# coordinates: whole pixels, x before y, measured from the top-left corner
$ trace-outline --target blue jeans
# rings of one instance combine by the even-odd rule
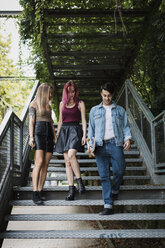
[[[104,203],[104,207],[107,208],[112,208],[113,200],[112,202],[111,193],[118,194],[123,178],[123,176],[125,168],[125,161],[124,157],[123,148],[122,146],[116,146],[114,137],[113,139],[107,140],[103,142],[103,146],[97,146],[95,151],[97,167],[98,167],[98,171],[100,176],[102,187],[102,192]],[[110,173],[110,163],[112,164],[113,178],[113,185],[111,188]]]

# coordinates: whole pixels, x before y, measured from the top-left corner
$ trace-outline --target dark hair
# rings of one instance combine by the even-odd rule
[[[105,82],[102,86],[101,84],[101,91],[104,90],[108,91],[110,94],[113,94],[115,91],[113,84],[109,82],[106,83]]]

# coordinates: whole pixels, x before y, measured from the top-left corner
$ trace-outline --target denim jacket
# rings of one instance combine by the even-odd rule
[[[96,145],[97,146],[102,146],[103,144],[104,135],[105,129],[105,113],[106,111],[104,107],[102,102],[98,105],[93,107],[90,111],[89,120],[88,137],[90,140],[88,145],[92,145],[92,138],[95,137]],[[113,107],[111,112],[113,129],[115,137],[115,142],[117,146],[123,146],[123,143],[132,138],[131,135],[129,123],[128,121],[126,112],[124,108],[118,105],[117,105],[113,102],[114,107]]]

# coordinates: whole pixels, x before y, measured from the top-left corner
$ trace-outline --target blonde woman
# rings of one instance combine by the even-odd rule
[[[42,191],[44,184],[46,178],[48,165],[53,153],[53,148],[56,140],[56,136],[51,115],[51,107],[49,103],[52,97],[53,90],[51,86],[47,83],[42,83],[39,87],[37,91],[35,99],[31,103],[29,109],[29,133],[30,137],[29,144],[32,148],[35,148],[34,165],[32,174],[33,194],[33,202],[38,205],[41,204],[44,199],[42,195]]]

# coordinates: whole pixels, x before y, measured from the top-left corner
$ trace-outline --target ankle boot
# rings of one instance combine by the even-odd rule
[[[74,200],[75,192],[75,186],[69,186],[69,192],[66,198],[64,199],[68,201]]]
[[[39,195],[38,191],[33,191],[33,202],[38,205],[42,204],[42,202],[39,196]]]
[[[46,201],[46,196],[45,198],[43,190],[39,191],[38,190],[39,197],[41,201]]]
[[[76,179],[77,183],[78,192],[81,193],[85,193],[85,188],[83,183],[82,178],[78,178],[80,179]]]

